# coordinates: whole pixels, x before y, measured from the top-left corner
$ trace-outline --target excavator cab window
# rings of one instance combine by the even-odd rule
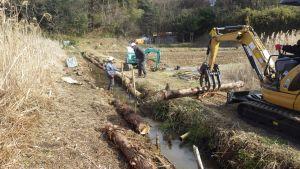
[[[295,67],[300,64],[300,57],[293,56],[289,55],[279,54],[281,55],[271,55],[268,61],[268,65],[271,59],[276,60],[275,62],[275,66],[276,72],[271,84],[270,87],[272,86],[276,88],[278,90],[280,86],[280,80],[284,78],[288,73],[291,70]],[[290,87],[291,89],[288,90],[293,91],[299,90],[300,86],[300,75],[299,75],[291,82]],[[270,67],[269,66],[266,66],[265,71],[265,75],[269,73],[266,72],[268,71]],[[277,59],[274,59],[274,57],[277,57]]]
[[[293,69],[293,68],[299,64],[299,61],[294,58],[288,57],[282,57],[278,59],[277,58],[275,65],[275,66],[279,79],[281,79],[285,76],[286,76],[289,71]]]
[[[300,73],[294,78],[289,86],[288,90],[291,91],[295,91],[300,90]]]

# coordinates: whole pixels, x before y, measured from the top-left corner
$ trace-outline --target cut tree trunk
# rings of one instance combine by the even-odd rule
[[[121,79],[124,83],[126,87],[130,92],[131,94],[137,98],[142,98],[142,93],[136,90],[135,89],[133,83],[132,85],[132,80],[129,78],[125,76],[122,76],[122,73],[118,72],[116,72],[116,76]]]
[[[115,75],[123,81],[126,88],[128,89],[131,94],[137,98],[141,98],[142,97],[142,93],[134,89],[134,84],[133,86],[132,82],[131,78],[130,78],[126,76],[122,75],[122,73],[118,72],[117,71]],[[82,53],[82,56],[101,69],[105,70],[104,65],[104,63],[103,62],[99,60],[100,59],[96,57],[85,53]]]
[[[118,126],[110,124],[108,124],[101,130],[104,132],[109,136],[108,138],[116,144],[121,151],[129,162],[130,165],[135,169],[155,169],[157,168],[151,157],[150,157],[146,154],[144,149],[135,144],[130,142],[125,135],[125,133],[123,129]]]
[[[192,96],[197,95],[203,94],[207,92],[211,92],[212,90],[207,91],[205,87],[198,87],[194,88],[183,89],[175,90],[164,90],[160,92],[163,93],[159,96],[162,97],[159,99],[163,100],[167,100],[176,98]],[[231,90],[229,89],[239,88],[244,86],[244,82],[240,81],[232,83],[224,84],[223,84],[220,89],[222,91]]]
[[[82,52],[82,56],[95,65],[101,69],[105,70],[104,69],[103,63],[102,63],[94,57],[89,55],[84,52]]]
[[[149,133],[150,129],[150,125],[142,119],[143,118],[139,115],[131,108],[127,105],[126,104],[122,104],[120,101],[116,100],[114,101],[114,105],[116,108],[118,113],[122,115],[122,116],[132,127],[138,134],[144,135]]]

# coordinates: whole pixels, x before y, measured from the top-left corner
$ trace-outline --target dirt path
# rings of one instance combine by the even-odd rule
[[[56,91],[53,91],[53,99],[52,111],[47,111],[40,113],[40,118],[39,123],[32,131],[31,142],[29,147],[25,151],[21,153],[21,161],[17,167],[26,168],[107,168],[128,168],[118,151],[103,138],[98,130],[108,121],[114,121],[115,125],[122,122],[112,106],[108,104],[111,96],[105,90],[97,89],[93,89],[92,84],[95,80],[90,77],[89,73],[90,69],[85,61],[78,57],[80,63],[79,72],[82,72],[83,76],[76,76],[73,70],[67,70],[68,74],[80,81],[84,85],[71,85],[59,80],[55,83]],[[66,72],[61,75],[66,77]]]

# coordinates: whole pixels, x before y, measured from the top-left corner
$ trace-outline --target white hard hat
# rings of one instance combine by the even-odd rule
[[[115,59],[111,56],[109,56],[108,59],[108,61],[113,61]]]
[[[131,47],[137,46],[136,45],[136,43],[131,43]]]

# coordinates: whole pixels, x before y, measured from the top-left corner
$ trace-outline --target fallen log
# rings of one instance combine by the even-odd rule
[[[127,105],[126,104],[122,104],[120,101],[116,100],[113,103],[116,108],[117,112],[127,121],[138,134],[144,135],[149,133],[150,129],[150,125],[142,119],[143,118],[139,115],[131,108]]]
[[[82,52],[82,56],[89,61],[101,69],[105,70],[104,69],[104,66],[102,62],[101,64],[98,60],[94,59],[96,58],[89,55],[84,52]]]
[[[137,98],[141,98],[143,94],[138,91],[134,89],[134,84],[133,86],[132,82],[131,78],[130,78],[126,76],[122,75],[122,73],[118,72],[116,72],[116,76],[122,80],[125,86],[129,91],[131,94]],[[87,54],[83,52],[82,55],[82,56],[95,65],[101,69],[105,70],[104,69],[104,63],[97,58],[97,57]]]
[[[146,154],[144,149],[135,144],[130,142],[125,135],[124,130],[116,125],[108,124],[102,130],[102,132],[106,133],[109,137],[108,138],[116,144],[121,151],[129,162],[129,163],[133,168],[138,169],[155,169],[157,168],[155,164],[150,157]]]
[[[165,90],[161,91],[161,96],[160,96],[162,100],[166,100],[183,97],[187,97],[190,96],[203,94],[207,92],[211,92],[213,90],[208,90],[204,87],[197,87],[193,88],[184,89],[174,90]],[[240,81],[232,83],[224,84],[220,87],[221,92],[222,91],[224,91],[229,90],[235,88],[239,88],[244,86],[244,82]]]
[[[132,81],[131,79],[125,76],[122,76],[122,73],[118,72],[116,72],[116,76],[122,80],[126,87],[130,92],[131,94],[137,98],[141,98],[142,97],[142,93],[136,90],[135,89],[133,84],[131,83]]]

